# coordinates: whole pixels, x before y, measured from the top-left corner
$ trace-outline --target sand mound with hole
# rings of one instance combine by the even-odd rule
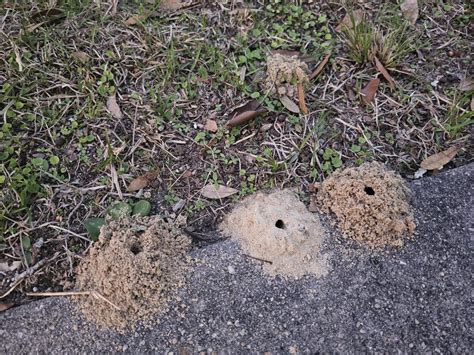
[[[308,66],[295,55],[285,55],[277,53],[275,54],[267,55],[267,75],[265,83],[265,87],[271,94],[286,95],[290,97],[297,97],[297,84],[299,83],[304,84],[309,81],[307,74],[308,70]]]
[[[340,230],[347,236],[372,248],[381,248],[387,246],[402,246],[404,238],[413,235],[415,228],[414,218],[409,202],[409,190],[400,176],[389,170],[383,165],[379,163],[366,163],[359,167],[343,169],[335,172],[322,183],[315,197],[316,203],[321,206],[323,210],[332,212],[336,216]]]
[[[192,244],[188,237],[182,234],[175,222],[165,220],[157,216],[152,217],[138,217],[111,222],[101,230],[100,237],[78,268],[76,286],[79,291],[96,291],[121,309],[116,309],[103,300],[88,296],[77,297],[76,302],[87,318],[101,325],[114,328],[120,330],[133,325],[139,320],[147,320],[154,314],[166,310],[167,303],[172,293],[184,283],[185,277],[191,265],[191,260],[187,254]]]
[[[258,193],[248,197],[227,216],[220,226],[221,231],[238,241],[245,254],[257,262],[262,264],[264,272],[273,276],[278,275],[291,278],[298,278],[306,274],[313,274],[317,276],[324,276],[328,270],[327,257],[320,252],[325,233],[317,215],[310,213],[302,202],[290,191],[278,191],[270,194]]]

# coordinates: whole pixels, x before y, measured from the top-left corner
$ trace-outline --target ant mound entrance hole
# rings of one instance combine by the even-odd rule
[[[375,192],[373,188],[369,186],[365,186],[364,189],[365,193],[368,195],[375,195]]]
[[[313,274],[317,277],[325,275],[328,269],[328,256],[322,252],[322,246],[326,231],[320,222],[318,215],[309,212],[304,203],[300,201],[295,193],[289,190],[271,192],[270,194],[257,193],[247,197],[228,214],[220,226],[222,233],[230,236],[239,243],[243,252],[255,259],[262,268],[264,272],[272,276],[280,275],[286,278],[299,278],[306,274]]]
[[[336,171],[323,181],[317,192],[316,199],[323,209],[334,214],[338,222],[339,227],[343,234],[373,249],[383,248],[387,246],[393,246],[398,247],[403,245],[405,239],[413,235],[416,225],[412,209],[410,205],[410,191],[401,176],[390,170],[383,164],[374,162],[364,164],[360,166]]]
[[[150,217],[133,217],[111,222],[104,226],[103,232],[108,238],[101,238],[92,246],[92,250],[80,263],[76,277],[76,288],[81,289],[91,289],[106,295],[108,300],[115,305],[120,305],[120,311],[112,307],[107,303],[94,297],[82,297],[75,300],[76,307],[82,311],[87,319],[93,321],[99,325],[114,329],[121,333],[134,328],[137,321],[144,321],[147,325],[154,321],[155,314],[165,311],[176,290],[183,285],[192,265],[192,259],[187,255],[191,249],[191,239],[180,232],[184,224],[179,220],[165,222],[159,215]]]
[[[136,255],[143,251],[142,247],[139,243],[135,243],[130,247],[130,251],[135,255]]]
[[[286,227],[284,222],[280,219],[278,219],[275,224],[275,227],[281,229],[285,229]]]

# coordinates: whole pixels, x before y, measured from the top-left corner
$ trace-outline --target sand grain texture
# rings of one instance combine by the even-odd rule
[[[325,235],[325,231],[322,226],[317,215],[309,212],[301,201],[290,191],[282,190],[270,194],[258,193],[248,197],[227,216],[219,228],[223,233],[231,236],[238,241],[245,253],[254,258],[262,259],[269,262],[261,262],[265,272],[273,276],[278,275],[290,278],[299,278],[306,274],[312,274],[318,276],[325,276],[328,271],[327,256],[320,252]]]
[[[402,246],[405,238],[413,234],[416,226],[409,201],[410,197],[410,191],[400,176],[389,170],[381,163],[366,163],[356,168],[349,168],[336,171],[322,183],[314,199],[325,212],[332,212],[336,216],[340,230],[347,236],[373,249],[388,246]]]
[[[120,330],[132,326],[138,321],[146,320],[152,315],[166,310],[168,299],[176,289],[183,285],[186,275],[190,268],[191,260],[187,254],[191,246],[191,242],[187,236],[183,235],[173,221],[167,221],[159,217],[139,217],[110,222],[102,230],[99,239],[92,248],[89,254],[80,265],[77,271],[76,289],[83,291],[96,291],[121,308],[119,312],[105,302],[92,297],[81,297],[77,299],[78,308],[85,314],[86,318],[103,326],[115,328]]]

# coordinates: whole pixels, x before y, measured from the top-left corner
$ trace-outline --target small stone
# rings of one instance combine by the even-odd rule
[[[234,274],[236,273],[235,268],[233,266],[229,265],[228,268],[228,272],[233,275]]]

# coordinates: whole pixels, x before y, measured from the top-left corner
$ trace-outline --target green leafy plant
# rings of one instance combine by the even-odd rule
[[[344,164],[343,163],[341,159],[341,154],[334,150],[330,148],[326,148],[323,154],[323,158],[324,162],[321,167],[322,171],[328,173],[332,172],[335,169],[340,167]]]

